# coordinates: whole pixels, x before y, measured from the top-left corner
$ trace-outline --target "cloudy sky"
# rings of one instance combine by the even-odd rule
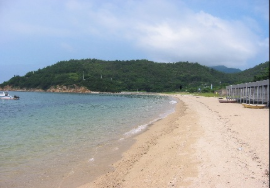
[[[0,0],[0,83],[8,80],[14,75],[24,76],[27,72],[51,65],[63,60],[93,58],[105,60],[121,60],[146,59],[157,62],[175,62],[182,61],[197,62],[205,66],[223,65],[244,70],[269,60],[269,0],[144,0],[11,0]]]

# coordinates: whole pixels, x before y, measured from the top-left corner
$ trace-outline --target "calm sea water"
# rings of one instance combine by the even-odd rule
[[[84,177],[81,181],[86,181],[94,174],[93,169],[101,169],[100,165],[104,162],[100,159],[102,155],[110,158],[110,154],[109,150],[117,150],[123,142],[144,130],[154,121],[163,118],[174,111],[175,101],[171,98],[166,96],[148,95],[111,95],[56,93],[22,92],[10,92],[11,95],[19,95],[21,100],[0,100],[0,187],[77,187],[67,181],[72,176],[77,179]]]

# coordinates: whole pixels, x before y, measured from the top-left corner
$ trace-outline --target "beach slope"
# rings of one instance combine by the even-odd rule
[[[129,150],[125,152],[120,160],[112,165],[115,169],[101,176],[91,183],[83,185],[79,188],[99,187],[188,187],[269,187],[269,109],[252,109],[244,108],[241,104],[233,103],[219,103],[217,98],[199,97],[188,95],[175,95],[179,100],[176,108],[176,112],[161,120],[156,122],[146,131],[136,137],[136,141]]]

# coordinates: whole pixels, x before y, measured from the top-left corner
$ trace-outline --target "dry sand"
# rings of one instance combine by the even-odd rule
[[[179,99],[176,112],[164,119],[157,122],[153,125],[145,132],[136,137],[136,141],[129,150],[124,153],[122,159],[113,164],[114,171],[106,173],[91,183],[82,186],[79,188],[102,187],[121,187],[128,188],[132,187],[136,188],[153,187],[157,188],[172,187],[208,187],[231,187],[235,188],[244,187],[261,187],[269,187],[269,108],[265,109],[253,109],[243,108],[241,104],[229,103],[219,103],[217,98],[200,97],[185,95],[174,95]]]

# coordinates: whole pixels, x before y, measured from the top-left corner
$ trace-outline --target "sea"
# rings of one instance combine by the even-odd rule
[[[134,137],[144,131],[155,122],[165,117],[174,112],[177,101],[173,98],[169,96],[163,96],[156,94],[143,94],[139,93],[125,94],[89,94],[67,93],[27,92],[9,92],[10,95],[16,95],[21,98],[18,100],[0,100],[0,188],[17,188],[44,188],[77,187],[93,180],[99,175],[113,170],[112,163],[120,159],[122,152],[128,149],[134,141]]]

